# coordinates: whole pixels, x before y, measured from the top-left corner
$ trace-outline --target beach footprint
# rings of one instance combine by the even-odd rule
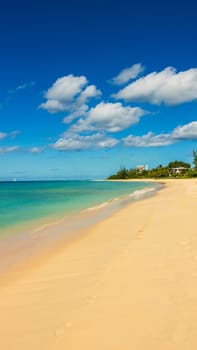
[[[94,295],[89,297],[88,296],[87,303],[90,304],[94,304],[96,301],[96,296]]]
[[[185,250],[189,250],[190,248],[190,241],[187,240],[183,241],[179,242],[179,243],[184,249]]]
[[[139,240],[142,239],[142,233],[145,231],[143,229],[139,229],[137,232],[136,236],[134,237]]]
[[[63,337],[66,331],[66,329],[70,329],[72,327],[72,323],[71,321],[67,321],[65,325],[63,326],[61,326],[55,330],[55,336],[59,338],[59,337]]]
[[[61,327],[55,330],[55,336],[58,338],[64,336],[65,332],[65,329],[62,327]]]

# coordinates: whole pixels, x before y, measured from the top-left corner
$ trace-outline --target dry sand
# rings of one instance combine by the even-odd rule
[[[68,244],[45,260],[26,270],[20,278],[11,280],[10,284],[0,288],[0,350],[7,350],[111,350],[197,350],[197,180],[168,180],[165,188],[155,196],[129,205],[112,216],[98,224],[78,239]]]

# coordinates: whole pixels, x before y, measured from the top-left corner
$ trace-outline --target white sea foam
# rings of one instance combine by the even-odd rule
[[[137,190],[129,195],[129,197],[134,197],[132,198],[138,199],[142,198],[147,195],[150,194],[151,194],[157,190],[157,188],[155,187],[150,187],[152,188],[147,188],[139,190]]]
[[[82,211],[83,212],[88,212],[93,211],[100,210],[113,205],[114,204],[118,202],[124,204],[126,204],[132,201],[136,201],[150,196],[153,195],[161,187],[157,185],[158,186],[153,187],[145,188],[138,190],[135,191],[129,194],[120,196],[121,197],[116,197],[100,204],[92,207],[90,207]]]
[[[83,212],[92,211],[100,209],[105,207],[109,205],[112,201],[112,200],[108,201],[107,201],[100,204],[96,206],[90,207],[82,211]]]
[[[1,241],[0,254],[3,260],[0,267],[0,276],[4,274],[18,264],[21,265],[28,259],[35,254],[39,254],[46,249],[51,249],[60,244],[60,242],[65,242],[65,239],[70,239],[78,235],[89,227],[107,218],[124,206],[130,203],[153,195],[161,186],[156,185],[155,187],[148,187],[137,190],[127,195],[119,196],[92,207],[70,216],[65,216],[60,219],[58,217],[56,220],[44,223],[30,230],[28,229],[20,233],[6,237]]]

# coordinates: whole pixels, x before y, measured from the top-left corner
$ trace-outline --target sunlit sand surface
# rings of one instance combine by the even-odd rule
[[[97,224],[79,237],[60,247],[46,258],[41,259],[25,269],[19,278],[12,276],[0,290],[0,349],[5,350],[50,350],[54,349],[85,350],[145,350],[197,350],[197,334],[196,330],[197,316],[197,180],[168,180],[165,187],[153,197],[130,204],[110,217]]]

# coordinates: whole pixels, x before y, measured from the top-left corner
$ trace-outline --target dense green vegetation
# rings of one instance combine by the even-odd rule
[[[155,178],[190,178],[197,177],[197,151],[193,150],[193,162],[194,166],[192,169],[190,164],[182,161],[177,161],[171,162],[166,166],[164,166],[160,165],[155,168],[148,170],[131,169],[127,169],[123,166],[119,169],[117,173],[107,178],[113,180],[118,179],[132,179]],[[177,170],[175,169],[180,168]]]
[[[193,154],[194,160],[193,159],[194,167],[194,168],[197,172],[197,150],[193,150]]]

